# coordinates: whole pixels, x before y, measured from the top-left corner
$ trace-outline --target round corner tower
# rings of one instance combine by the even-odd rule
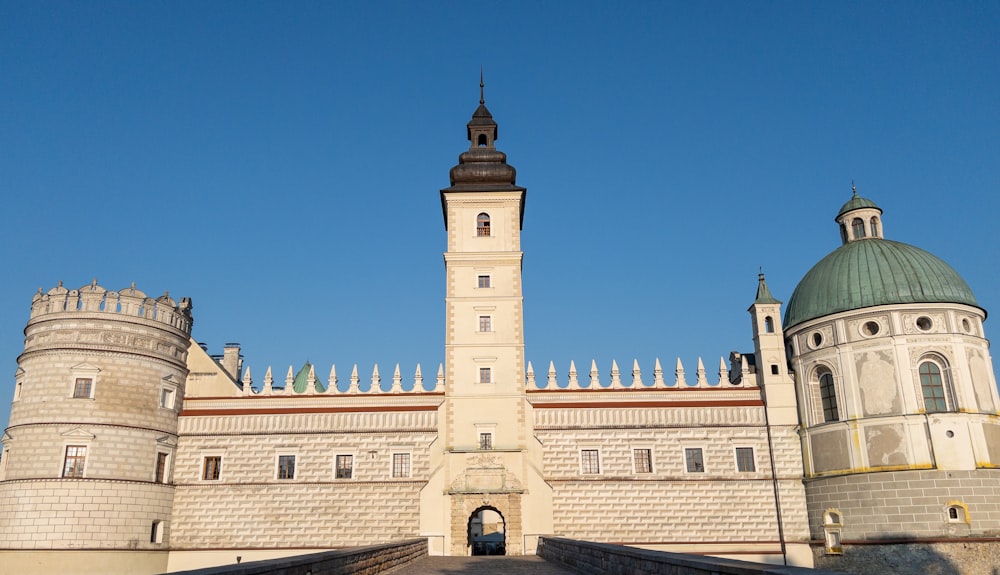
[[[144,558],[132,572],[164,570],[173,498],[172,465],[177,443],[177,422],[187,374],[186,363],[192,323],[190,299],[175,301],[167,294],[155,299],[132,287],[117,292],[105,290],[95,282],[75,291],[60,286],[34,296],[25,333],[25,349],[18,359],[10,421],[3,436],[3,455],[0,466],[0,538],[7,550],[0,558],[8,566],[40,562],[57,572],[70,563],[74,572],[97,572],[86,565],[116,563],[127,568],[145,551]],[[99,559],[90,551],[101,550]]]
[[[940,554],[961,565],[964,546],[973,544],[996,560],[1000,555],[1000,515],[988,494],[1000,491],[1000,402],[983,324],[986,314],[963,279],[946,262],[915,246],[883,239],[882,209],[856,193],[836,214],[842,245],[817,263],[798,284],[786,309],[784,327],[789,359],[796,376],[809,523],[812,539],[823,543],[815,548],[816,566],[855,572],[867,561],[882,561],[892,546],[909,545]]]

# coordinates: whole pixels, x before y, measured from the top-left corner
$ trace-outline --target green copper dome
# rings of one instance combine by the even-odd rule
[[[867,238],[862,240],[848,242],[825,257],[808,272],[795,289],[788,304],[783,323],[786,329],[806,321],[834,313],[879,305],[913,303],[957,303],[980,307],[966,282],[946,263],[928,252],[907,244],[876,238]],[[855,205],[846,210],[868,207]],[[848,204],[857,200],[869,201],[854,197]]]
[[[858,196],[856,190],[854,191],[853,197],[841,207],[836,216],[835,220],[839,219],[841,216],[847,212],[862,208],[871,208],[878,209],[881,213],[881,209],[871,200]]]

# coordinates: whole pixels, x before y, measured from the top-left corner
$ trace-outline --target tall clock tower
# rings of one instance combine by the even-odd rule
[[[499,129],[484,101],[481,84],[480,102],[466,128],[470,146],[450,173],[451,186],[440,191],[447,236],[445,354],[446,399],[439,412],[438,464],[424,496],[422,513],[424,532],[442,534],[442,552],[451,555],[469,554],[474,548],[472,523],[482,519],[482,511],[503,524],[504,548],[509,555],[533,551],[533,535],[551,530],[551,514],[551,498],[540,476],[541,462],[540,448],[532,432],[531,408],[526,399],[520,238],[526,190],[516,185],[516,170],[506,163],[506,155],[495,148]]]

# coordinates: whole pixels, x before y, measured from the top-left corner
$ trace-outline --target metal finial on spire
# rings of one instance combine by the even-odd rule
[[[857,192],[854,180],[852,178],[852,193],[854,197],[857,197]]]
[[[484,105],[485,102],[484,97],[484,87],[483,72],[483,68],[481,65],[480,82],[480,105]]]

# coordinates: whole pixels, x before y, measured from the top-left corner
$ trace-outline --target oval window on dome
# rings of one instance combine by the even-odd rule
[[[933,326],[933,322],[929,317],[925,316],[920,316],[916,321],[916,327],[922,331],[929,331]]]
[[[861,328],[862,334],[869,337],[874,336],[878,334],[880,330],[880,326],[878,322],[874,321],[868,321],[863,324]]]
[[[820,347],[823,343],[823,335],[819,332],[814,332],[811,337],[811,342],[813,348]]]
[[[963,318],[961,322],[962,329],[964,333],[971,334],[972,332],[972,328],[971,323],[967,318]]]

